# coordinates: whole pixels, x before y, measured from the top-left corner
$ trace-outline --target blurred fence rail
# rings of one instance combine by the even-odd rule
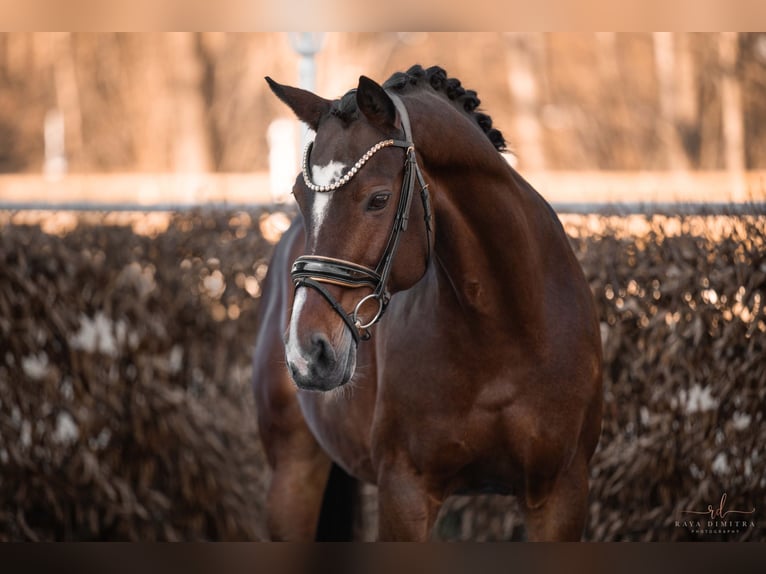
[[[104,208],[111,210],[174,210],[178,208],[198,207],[205,204],[260,205],[273,202],[268,172],[249,174],[171,173],[73,174],[54,179],[36,175],[12,175],[0,176],[0,209],[53,209],[100,210]]]
[[[162,173],[100,174],[68,175],[55,180],[35,175],[14,175],[0,176],[0,209],[50,209],[132,211],[174,211],[206,206],[253,207],[272,203],[279,197],[272,193],[268,171],[249,174],[184,174]],[[630,171],[562,171],[528,172],[524,176],[562,213],[678,213],[762,211],[766,198],[766,170],[735,173],[720,171],[695,171],[683,172],[661,171],[634,172]]]

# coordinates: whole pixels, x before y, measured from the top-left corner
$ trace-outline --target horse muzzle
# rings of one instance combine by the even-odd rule
[[[292,347],[295,342],[288,340],[286,348],[287,367],[291,377],[298,387],[305,390],[322,391],[329,391],[345,384],[350,380],[354,373],[356,364],[356,346],[345,332],[340,345],[334,345],[326,335],[320,332],[315,332],[298,348]]]

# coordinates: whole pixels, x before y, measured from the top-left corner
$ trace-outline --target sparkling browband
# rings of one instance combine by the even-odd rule
[[[318,186],[312,182],[309,172],[309,162],[310,152],[314,142],[309,142],[305,148],[302,165],[303,176],[306,186],[311,190],[315,192],[331,192],[341,187],[350,181],[359,170],[375,153],[384,148],[394,145],[396,142],[392,139],[387,139],[377,143],[373,146],[338,180],[334,184]]]

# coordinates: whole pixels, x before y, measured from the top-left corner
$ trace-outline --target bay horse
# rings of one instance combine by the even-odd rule
[[[381,540],[427,540],[442,503],[450,494],[488,492],[514,494],[521,500],[528,540],[576,540],[581,537],[587,515],[588,465],[600,436],[602,409],[600,330],[591,291],[553,208],[503,159],[504,140],[488,115],[478,112],[479,98],[438,67],[413,67],[380,84],[362,75],[357,87],[335,101],[266,78],[273,92],[314,132],[293,189],[300,213],[276,247],[263,288],[254,358],[254,387],[260,436],[273,472],[267,499],[267,525],[273,540],[339,539],[348,537],[356,481],[378,485],[378,535]]]

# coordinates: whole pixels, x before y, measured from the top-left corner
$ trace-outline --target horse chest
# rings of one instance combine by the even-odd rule
[[[507,378],[501,379],[487,375],[483,377],[470,366],[450,364],[444,361],[438,370],[431,363],[428,373],[422,372],[414,363],[410,373],[403,371],[389,371],[379,383],[376,426],[373,431],[379,450],[402,447],[426,466],[440,466],[439,459],[445,454],[458,467],[483,456],[486,450],[502,447],[507,450],[512,447],[508,443],[519,395],[516,382]]]
[[[371,461],[371,425],[374,414],[375,387],[374,382],[368,380],[355,383],[352,389],[329,394],[323,393],[299,393],[299,402],[305,420],[316,440],[332,459],[340,463],[346,471],[360,479],[370,482],[375,482],[375,474]]]

